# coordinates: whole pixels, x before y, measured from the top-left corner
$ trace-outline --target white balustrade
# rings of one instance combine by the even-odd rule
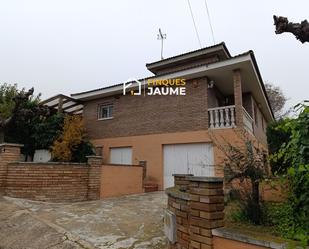
[[[212,108],[208,109],[209,117],[209,127],[213,129],[214,128],[228,128],[235,127],[235,106],[233,105],[229,106],[227,106]]]
[[[250,132],[253,133],[253,126],[254,122],[252,117],[250,115],[245,109],[244,107],[243,110],[243,121],[245,129]]]

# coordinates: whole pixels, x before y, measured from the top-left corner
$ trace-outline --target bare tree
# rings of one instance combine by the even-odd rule
[[[285,116],[287,113],[288,112],[284,113],[283,109],[287,99],[284,94],[281,88],[270,83],[266,83],[265,86],[265,87],[271,107],[274,113],[276,119],[278,119],[281,117]]]
[[[289,23],[288,18],[280,16],[278,17],[274,15],[273,17],[274,19],[274,25],[276,26],[276,30],[275,33],[277,34],[281,34],[285,32],[289,32],[293,34],[296,38],[297,39],[301,41],[302,43],[309,42],[309,24],[307,20],[302,21],[301,23],[296,23],[290,22]]]

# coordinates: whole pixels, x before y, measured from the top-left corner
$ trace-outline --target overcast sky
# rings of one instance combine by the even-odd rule
[[[74,0],[0,0],[0,83],[18,83],[19,87],[35,87],[36,93],[41,92],[44,98],[60,93],[68,94],[102,87],[121,82],[133,77],[138,78],[151,75],[145,68],[145,64],[160,59],[160,43],[157,39],[158,28],[168,35],[165,43],[164,56],[168,57],[200,48],[194,29],[187,0],[90,0],[86,1]],[[290,100],[288,106],[309,98],[309,43],[303,45],[290,34],[274,35],[273,14],[288,16],[291,21],[309,20],[309,1],[265,0],[252,1],[244,0],[207,0],[213,25],[216,43],[224,41],[233,56],[251,49],[255,54],[264,80],[278,84]],[[190,0],[203,47],[213,44],[205,7],[204,0]]]

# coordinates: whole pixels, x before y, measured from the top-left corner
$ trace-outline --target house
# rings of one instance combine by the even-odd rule
[[[234,129],[244,129],[253,136],[267,148],[266,133],[266,127],[274,118],[267,96],[261,75],[253,52],[251,51],[232,57],[225,44],[222,43],[215,45],[147,64],[146,68],[154,75],[138,81],[131,81],[125,92],[123,83],[85,92],[77,93],[70,95],[74,100],[83,105],[83,116],[88,135],[98,150],[102,150],[103,159],[105,163],[134,165],[146,160],[147,166],[147,177],[162,189],[173,185],[173,173],[191,173],[195,175],[214,176],[222,176],[223,172],[222,165],[223,155],[214,145],[211,134],[219,135],[232,142],[236,140]],[[170,79],[179,79],[178,82],[185,80],[185,95],[145,95],[145,89],[151,82],[176,83]],[[143,90],[141,95],[135,95],[139,90]]]

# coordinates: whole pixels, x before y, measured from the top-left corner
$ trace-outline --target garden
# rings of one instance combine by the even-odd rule
[[[309,242],[309,129],[309,109],[308,102],[306,101],[294,107],[296,117],[281,117],[267,128],[269,155],[267,155],[265,150],[259,145],[246,136],[240,135],[245,145],[245,149],[241,150],[231,144],[224,145],[219,145],[221,150],[226,154],[227,158],[225,164],[225,174],[228,182],[232,183],[236,181],[237,185],[234,184],[226,201],[227,205],[226,210],[226,226],[233,228],[235,230],[245,231],[248,235],[258,238],[262,238],[276,242],[286,242],[290,248],[305,248]],[[263,198],[261,193],[262,187],[266,184],[275,191],[277,197],[280,193],[285,197],[281,200],[267,200]]]

